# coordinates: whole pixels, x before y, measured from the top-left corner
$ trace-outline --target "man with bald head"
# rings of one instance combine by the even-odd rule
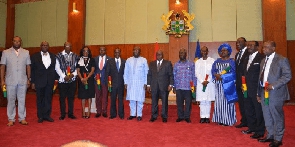
[[[156,60],[151,62],[149,66],[149,69],[147,79],[147,91],[152,93],[152,106],[151,113],[152,111],[150,122],[154,122],[157,118],[158,114],[158,102],[160,96],[162,100],[162,110],[161,114],[162,120],[165,124],[167,122],[168,112],[168,95],[170,90],[171,92],[173,85],[173,74],[172,70],[173,70],[171,62],[163,59],[164,55],[162,50],[160,50],[156,52]]]
[[[45,41],[42,41],[40,45],[41,51],[36,53],[31,56],[31,60],[32,62],[31,67],[32,73],[31,77],[32,89],[36,90],[37,100],[37,111],[38,123],[42,123],[44,119],[46,121],[52,122],[54,121],[51,117],[52,105],[51,107],[52,102],[52,98],[54,82],[56,78],[56,74],[55,69],[56,59],[54,54],[49,52],[48,53],[49,47],[49,43]]]
[[[137,120],[140,121],[142,120],[142,115],[143,103],[145,99],[145,92],[147,81],[147,76],[149,67],[148,66],[146,58],[140,56],[141,51],[140,47],[136,46],[138,47],[134,47],[133,52],[133,57],[128,58],[125,64],[124,75],[123,74],[125,87],[127,90],[126,100],[130,101],[129,105],[130,107],[130,116],[126,119],[131,120],[137,117]]]
[[[7,126],[14,126],[16,112],[15,103],[16,97],[18,100],[18,120],[22,125],[26,125],[29,123],[25,120],[26,114],[25,101],[27,88],[30,86],[31,74],[31,70],[30,66],[31,62],[28,50],[23,49],[21,46],[22,41],[20,37],[17,36],[13,38],[13,46],[8,49],[3,51],[0,64],[1,64],[1,88],[6,85],[7,91],[7,98],[8,102],[7,107],[8,122]]]
[[[277,147],[282,145],[282,141],[285,129],[285,120],[283,108],[285,100],[290,100],[290,97],[288,89],[287,83],[291,80],[292,76],[290,65],[288,59],[282,56],[275,52],[276,48],[276,43],[273,41],[264,42],[263,51],[266,56],[261,62],[260,66],[259,87],[258,85],[257,99],[261,104],[267,132],[266,138],[258,139],[259,142],[272,142],[268,145],[271,147]],[[266,90],[268,93],[268,101],[265,95]],[[268,81],[268,85],[264,84]]]
[[[71,51],[73,45],[69,42],[65,42],[64,45],[64,50],[56,55],[56,64],[55,68],[56,72],[59,76],[59,83],[58,85],[60,97],[60,109],[61,115],[58,120],[63,120],[65,119],[66,111],[66,104],[65,99],[68,98],[68,117],[72,119],[77,119],[74,115],[73,109],[74,105],[74,99],[76,88],[77,67],[77,63],[79,60],[79,56]]]

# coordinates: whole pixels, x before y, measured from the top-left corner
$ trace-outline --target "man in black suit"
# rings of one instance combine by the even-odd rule
[[[171,62],[163,59],[163,51],[159,50],[158,52],[157,50],[156,56],[157,60],[151,62],[149,66],[149,69],[147,79],[147,90],[152,93],[152,113],[151,117],[150,122],[154,122],[157,118],[158,114],[158,104],[159,96],[161,97],[162,101],[162,114],[161,112],[162,120],[163,122],[167,122],[168,112],[168,95],[170,90],[171,92],[173,85],[173,70]]]
[[[120,58],[121,54],[121,49],[117,48],[114,50],[114,54],[115,58],[112,58],[107,62],[106,75],[111,76],[112,89],[111,94],[111,100],[110,115],[110,119],[116,118],[117,114],[116,101],[118,96],[118,114],[120,118],[120,119],[124,119],[124,97],[123,99],[124,93],[124,79],[123,79],[125,64],[126,60]]]
[[[258,102],[256,97],[257,95],[257,91],[259,80],[260,65],[261,61],[264,57],[264,55],[258,52],[259,44],[257,41],[252,41],[247,43],[247,50],[250,54],[245,58],[244,67],[247,90],[247,97],[242,100],[244,100],[245,112],[247,120],[248,130],[243,130],[242,133],[244,134],[248,134],[255,133],[249,137],[252,137],[250,138],[257,139],[264,136],[265,130],[264,122],[261,104]]]
[[[260,102],[262,106],[263,114],[265,122],[265,125],[267,132],[266,138],[258,139],[259,142],[272,142],[268,145],[271,147],[277,147],[282,145],[282,140],[284,135],[285,127],[285,120],[283,108],[285,100],[290,100],[290,97],[288,89],[287,83],[291,80],[292,76],[290,65],[288,59],[280,55],[275,52],[276,47],[276,43],[273,41],[264,42],[263,51],[267,58],[262,59],[260,67],[260,83],[258,88],[257,97],[258,102]],[[268,91],[268,101],[265,97],[265,90]],[[268,81],[268,86],[264,84]]]
[[[235,56],[236,72],[236,89],[238,96],[238,102],[241,115],[241,123],[235,127],[238,128],[247,127],[247,121],[245,113],[244,102],[243,93],[241,87],[242,86],[241,82],[241,78],[244,74],[244,70],[245,70],[244,66],[244,62],[246,62],[245,58],[250,54],[245,50],[247,49],[246,44],[246,39],[243,37],[239,37],[236,42],[237,48],[239,51]]]
[[[37,111],[38,123],[42,123],[44,121],[43,120],[51,122],[55,121],[51,118],[52,104],[52,99],[54,82],[57,76],[56,75],[55,68],[56,62],[56,58],[54,54],[48,52],[49,47],[49,43],[45,41],[43,42],[42,42],[40,46],[41,48],[41,52],[38,52],[31,56],[31,77],[32,89],[36,89],[37,101]]]

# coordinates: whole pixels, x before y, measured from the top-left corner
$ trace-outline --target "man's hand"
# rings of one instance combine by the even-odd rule
[[[143,90],[146,90],[147,85],[145,83],[143,88],[145,89]]]
[[[270,83],[267,88],[266,86],[266,90],[268,91],[273,90],[273,87]]]
[[[66,81],[66,82],[70,80],[70,77],[69,76],[65,76],[64,80]]]
[[[3,86],[6,85],[5,81],[1,81],[1,89],[3,89]]]
[[[261,102],[261,97],[257,96],[257,100],[260,104]]]
[[[222,79],[220,74],[215,74],[216,80],[217,80],[221,81]]]
[[[31,83],[30,82],[29,78],[27,81],[27,88],[29,88]]]
[[[206,85],[210,82],[206,81],[203,81],[202,84],[204,86],[208,86]]]
[[[33,90],[36,90],[34,82],[33,84],[32,82],[31,87]]]
[[[127,84],[123,85],[125,86],[125,89],[127,89]]]
[[[151,87],[149,86],[148,85],[147,90],[150,94],[151,92]]]

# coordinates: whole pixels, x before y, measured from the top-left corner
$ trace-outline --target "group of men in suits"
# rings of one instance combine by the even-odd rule
[[[242,130],[242,134],[252,134],[250,137],[254,139],[258,139],[259,142],[270,142],[269,146],[276,147],[281,146],[285,128],[283,107],[285,100],[290,100],[287,84],[290,80],[292,76],[290,66],[288,59],[275,52],[276,48],[276,43],[273,41],[266,41],[263,45],[263,51],[264,55],[258,52],[259,44],[257,41],[249,41],[248,43],[244,37],[237,38],[237,46],[239,50],[235,57],[236,67],[236,85],[238,96],[238,100],[241,116],[241,123],[235,127],[237,128],[248,127],[248,130]],[[247,91],[244,91],[242,84],[246,84]],[[242,77],[245,78],[245,83],[242,83]],[[263,138],[265,132],[265,128],[267,132],[265,137]]]

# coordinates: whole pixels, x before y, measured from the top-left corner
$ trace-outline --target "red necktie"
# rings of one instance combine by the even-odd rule
[[[101,57],[100,65],[99,66],[100,70],[104,69],[103,68],[103,57]]]

